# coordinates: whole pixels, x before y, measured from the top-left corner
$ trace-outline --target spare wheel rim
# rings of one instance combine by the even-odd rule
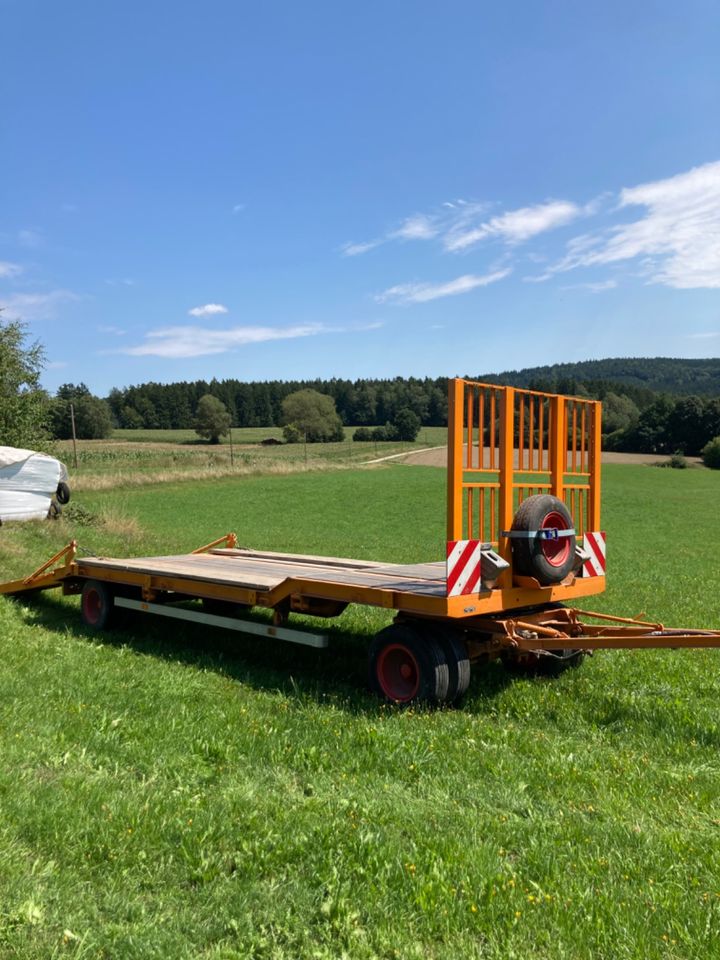
[[[417,695],[420,684],[420,668],[416,658],[409,648],[402,644],[397,643],[389,645],[382,650],[377,661],[377,678],[383,692],[388,699],[400,702],[406,702],[411,700]]]
[[[99,621],[102,611],[102,599],[98,590],[92,589],[85,593],[83,597],[83,612],[87,621],[94,624]]]
[[[540,539],[542,554],[549,564],[555,567],[562,567],[566,562],[570,554],[571,540],[569,536],[561,536],[557,539]],[[542,530],[552,529],[563,530],[567,528],[567,517],[556,511],[550,511],[543,519],[541,526]]]

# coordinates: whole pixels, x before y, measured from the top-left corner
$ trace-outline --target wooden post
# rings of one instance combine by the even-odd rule
[[[233,446],[232,429],[230,426],[229,431],[230,455],[231,462],[231,466],[234,466],[234,453]]]
[[[71,401],[70,406],[71,419],[72,433],[73,447],[74,461],[74,466],[77,471],[78,468],[77,454],[76,441],[76,430],[74,410],[74,405]]]

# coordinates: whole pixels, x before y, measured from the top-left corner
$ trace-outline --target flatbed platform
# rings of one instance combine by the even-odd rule
[[[408,565],[385,564],[339,558],[259,552],[247,549],[221,549],[202,554],[189,554],[127,559],[88,557],[78,560],[78,566],[158,577],[168,576],[180,580],[204,581],[254,591],[266,592],[278,589],[285,581],[301,579],[308,582],[342,584],[365,588],[444,598],[446,591],[445,563],[441,561]]]

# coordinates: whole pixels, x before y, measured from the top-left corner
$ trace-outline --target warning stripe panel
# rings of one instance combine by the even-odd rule
[[[481,554],[482,544],[480,540],[461,540],[447,542],[447,596],[465,595],[479,590],[481,579]]]
[[[584,535],[584,548],[589,556],[588,560],[584,563],[582,574],[585,577],[591,577],[604,576],[606,571],[606,533],[602,531],[600,532],[586,532]]]

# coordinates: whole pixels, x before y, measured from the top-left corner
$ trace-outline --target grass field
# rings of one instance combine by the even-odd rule
[[[266,447],[261,445],[262,439],[283,437],[280,427],[234,429],[232,451],[226,437],[220,445],[201,443],[193,430],[115,430],[111,439],[100,441],[77,441],[77,469],[75,469],[72,441],[56,441],[52,452],[67,464],[73,475],[73,488],[82,491],[95,489],[108,490],[119,486],[140,485],[177,479],[206,479],[251,473],[284,473],[323,468],[327,469],[346,468],[350,465],[444,444],[448,435],[445,427],[424,427],[415,442],[352,442],[352,428],[347,428],[345,442],[314,444],[284,444]]]
[[[461,709],[405,710],[382,707],[364,691],[365,639],[388,621],[388,613],[351,607],[331,628],[331,650],[319,652],[145,621],[98,638],[80,626],[76,599],[47,595],[31,602],[0,599],[0,956],[18,958],[471,958],[534,960],[701,958],[720,956],[720,722],[720,651],[603,652],[557,680],[512,680],[497,663],[477,672]],[[444,473],[432,468],[393,467],[226,478],[77,494],[86,520],[0,528],[0,563],[7,574],[26,572],[74,534],[86,550],[117,554],[187,550],[233,529],[248,546],[404,561],[439,558],[443,541]],[[592,606],[624,614],[648,613],[672,625],[720,627],[718,473],[615,466],[604,469],[604,525],[608,531],[609,591]]]

